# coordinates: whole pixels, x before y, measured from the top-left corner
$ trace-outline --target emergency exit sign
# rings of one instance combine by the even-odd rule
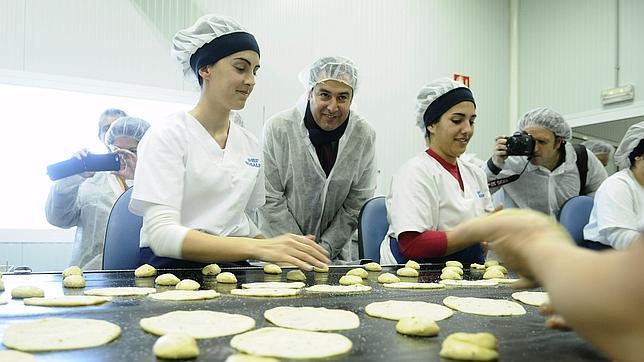
[[[470,77],[466,75],[455,73],[454,72],[453,79],[456,81],[458,81],[462,83],[466,86],[469,87],[470,85]]]

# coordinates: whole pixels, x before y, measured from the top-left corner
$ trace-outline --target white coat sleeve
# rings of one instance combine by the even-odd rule
[[[77,225],[80,217],[80,206],[78,202],[78,194],[79,188],[86,179],[79,175],[74,175],[54,182],[49,193],[45,208],[45,214],[49,223],[55,226],[63,228],[69,228]]]
[[[357,227],[359,214],[362,207],[366,201],[373,197],[376,186],[376,176],[377,168],[375,156],[375,133],[373,133],[369,139],[365,142],[366,151],[362,160],[364,161],[358,166],[362,171],[358,179],[353,181],[349,192],[341,207],[326,230],[322,234],[318,242],[329,249],[331,259],[335,259],[339,254],[350,238]]]
[[[163,205],[151,205],[146,210],[143,217],[143,227],[145,232],[148,236],[148,245],[156,256],[182,259],[182,246],[184,238],[190,229],[180,224],[180,215],[179,211],[171,207]]]
[[[275,147],[281,147],[275,142],[273,131],[270,124],[265,128],[264,139],[264,169],[265,177],[266,203],[259,209],[260,227],[262,232],[268,237],[272,237],[286,233],[291,233],[301,235],[302,232],[288,206],[279,166],[275,157]]]

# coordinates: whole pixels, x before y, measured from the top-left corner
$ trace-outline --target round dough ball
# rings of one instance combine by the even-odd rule
[[[83,274],[81,270],[78,266],[71,266],[63,270],[62,275],[64,277],[66,277],[72,275],[81,275]]]
[[[453,333],[444,340],[439,354],[442,357],[458,360],[489,361],[498,359],[498,352],[495,350],[496,346],[496,338],[489,333],[478,333],[474,334],[468,333]],[[494,347],[487,347],[492,340],[493,338]]]
[[[300,270],[292,270],[287,272],[287,277],[286,275],[287,280],[298,281],[300,281],[305,282],[307,279],[304,273]]]
[[[408,268],[414,269],[416,270],[420,270],[420,264],[412,260],[410,260],[406,262],[405,267]]]
[[[400,282],[400,278],[399,278],[395,275],[391,273],[384,273],[380,275],[379,274],[377,281],[384,284],[387,283],[396,283]]]
[[[502,272],[503,274],[507,274],[508,272],[508,271],[504,266],[498,265],[492,265],[485,270],[487,271],[494,270],[498,270]]]
[[[505,278],[505,276],[502,272],[501,270],[495,269],[487,269],[483,276],[483,279],[490,279],[497,278],[501,279]]]
[[[439,333],[440,329],[436,322],[430,318],[418,316],[412,316],[410,317],[406,317],[399,320],[396,325],[396,331],[401,334],[417,336],[435,336]]]
[[[445,280],[462,280],[462,276],[456,272],[452,270],[448,270],[441,273],[443,274],[440,275],[440,279]]]
[[[278,265],[274,264],[266,264],[263,269],[264,271],[264,273],[271,274],[281,274],[282,272],[282,270]]]
[[[215,276],[221,273],[221,268],[217,265],[219,264],[212,264],[206,265],[202,270],[202,274],[206,276]]]
[[[452,267],[457,267],[462,269],[463,268],[463,264],[461,262],[457,261],[447,261],[446,264],[447,267],[451,266]]]
[[[361,284],[362,282],[362,278],[358,276],[352,275],[345,275],[340,278],[339,283],[342,285],[346,285]]]
[[[329,271],[329,266],[327,265],[323,268],[313,267],[313,271],[319,273],[328,273]]]
[[[11,293],[12,299],[19,299],[35,297],[44,297],[44,291],[38,287],[32,286],[19,286],[12,289]]]
[[[85,279],[80,275],[71,275],[64,278],[63,283],[64,287],[69,288],[84,288],[86,285]]]
[[[446,339],[458,340],[464,342],[476,345],[485,348],[493,349],[497,349],[497,338],[493,334],[486,332],[475,333],[471,333],[457,332],[449,335]]]
[[[485,265],[476,263],[472,263],[471,265],[470,263],[470,268],[476,270],[484,270],[486,269]]]
[[[230,272],[225,272],[218,274],[216,278],[217,282],[227,284],[232,284],[237,283],[237,280],[234,274]]]
[[[418,271],[415,269],[407,267],[405,267],[397,270],[396,273],[398,276],[409,277],[418,277],[419,275]]]
[[[0,279],[0,291],[4,291],[4,283],[1,277]]]
[[[200,284],[197,282],[191,279],[185,279],[180,281],[180,282],[176,284],[175,289],[180,290],[185,290],[192,291],[197,290],[200,288]]]
[[[382,270],[382,269],[381,265],[375,262],[371,262],[364,265],[364,268],[368,271],[378,272]]]
[[[365,269],[359,268],[355,268],[350,270],[345,274],[348,275],[352,275],[357,276],[363,279],[364,279],[368,278],[368,273]]]
[[[167,359],[187,359],[196,358],[200,352],[196,340],[190,335],[182,333],[169,333],[158,338],[153,347],[153,351],[156,357]]]
[[[500,265],[498,261],[496,260],[487,260],[484,265],[485,265],[486,268],[494,265]]]
[[[165,286],[175,286],[180,280],[174,275],[170,273],[167,273],[160,275],[155,279],[155,283],[158,285]]]
[[[157,272],[156,268],[151,265],[147,264],[144,264],[135,269],[134,274],[136,278],[142,278],[156,276]]]
[[[442,269],[442,271],[443,273],[447,271],[452,271],[457,273],[462,276],[463,274],[463,270],[460,268],[452,266],[447,266]]]

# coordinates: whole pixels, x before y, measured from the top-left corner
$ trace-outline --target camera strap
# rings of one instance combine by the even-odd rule
[[[522,174],[516,174],[505,178],[496,179],[488,182],[488,187],[491,188],[496,187],[500,187],[512,182],[516,181],[521,175]]]
[[[529,163],[530,157],[529,157],[522,171],[518,174],[513,175],[506,177],[488,181],[488,188],[500,187],[515,181],[520,178],[525,171]],[[489,169],[497,176],[502,170],[494,164],[490,158],[487,163]]]

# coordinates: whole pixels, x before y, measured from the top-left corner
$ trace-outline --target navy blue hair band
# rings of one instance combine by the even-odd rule
[[[245,32],[234,32],[220,36],[205,44],[194,53],[190,59],[190,65],[193,71],[199,80],[199,84],[202,84],[202,79],[198,73],[199,69],[207,65],[213,64],[221,59],[230,55],[241,51],[250,50],[255,51],[259,56],[260,52],[258,43],[252,34]]]
[[[463,87],[458,87],[440,96],[429,105],[424,114],[423,117],[425,127],[438,122],[441,116],[448,110],[456,104],[466,101],[470,101],[476,106],[472,93],[469,88]]]

